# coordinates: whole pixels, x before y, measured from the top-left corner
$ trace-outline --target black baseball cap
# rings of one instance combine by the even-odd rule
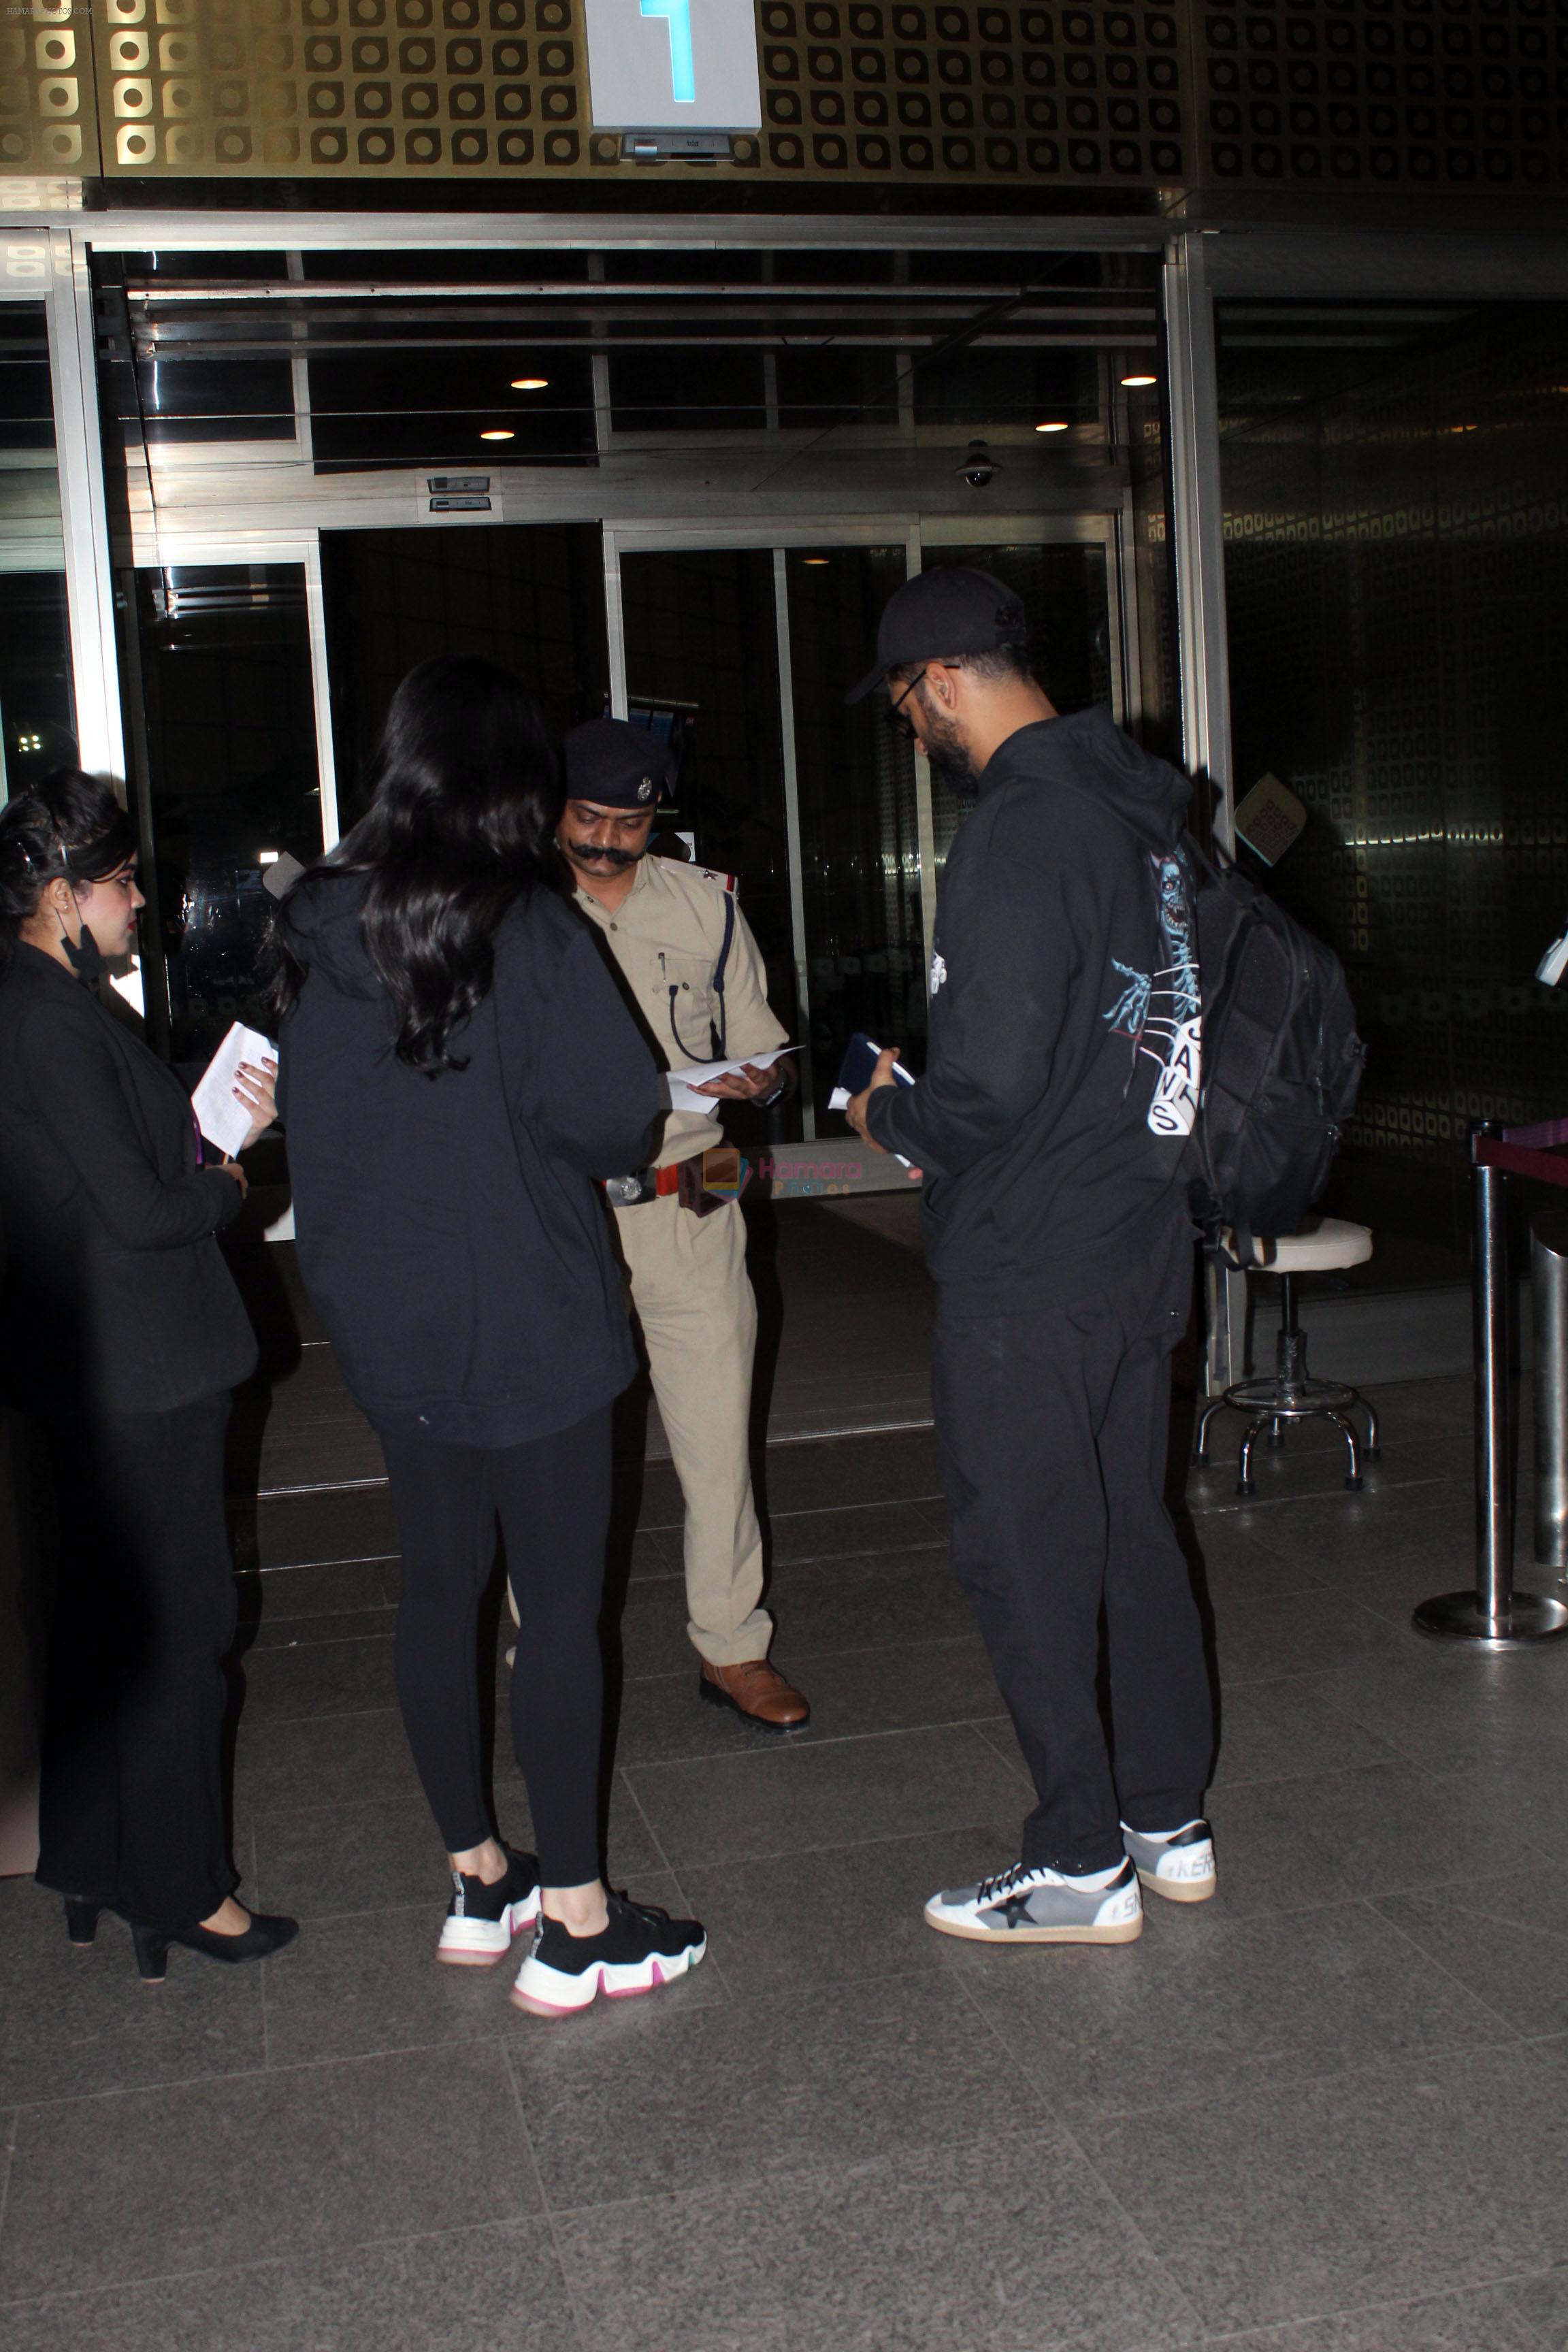
[[[849,705],[868,696],[893,667],[1027,645],[1027,618],[1022,600],[994,575],[967,566],[946,565],[922,571],[900,586],[884,607],[878,628],[876,665],[845,698]]]
[[[626,721],[604,717],[580,724],[567,733],[562,748],[567,796],[608,807],[636,811],[650,809],[673,782],[677,764],[669,750],[651,733]]]

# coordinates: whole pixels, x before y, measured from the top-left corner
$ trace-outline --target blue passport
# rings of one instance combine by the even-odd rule
[[[868,1087],[875,1073],[877,1060],[882,1049],[863,1032],[857,1032],[850,1037],[837,1081],[837,1088],[843,1090],[846,1099],[852,1098]],[[892,1070],[895,1080],[912,1087],[917,1080],[900,1064],[895,1064]]]

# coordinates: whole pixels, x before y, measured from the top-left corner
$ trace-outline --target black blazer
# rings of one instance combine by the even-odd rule
[[[252,1370],[258,1352],[247,1318],[214,1235],[238,1213],[240,1188],[216,1167],[199,1168],[192,1105],[178,1079],[139,1038],[52,958],[19,943],[0,982],[0,1222],[6,1262],[0,1289],[0,1374],[7,1402],[35,1410],[164,1412],[231,1387]]]

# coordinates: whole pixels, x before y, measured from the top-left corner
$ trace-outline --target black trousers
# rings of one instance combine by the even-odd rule
[[[603,1706],[603,1664],[598,1633],[611,1499],[611,1412],[607,1406],[569,1430],[507,1449],[486,1450],[440,1444],[406,1426],[381,1431],[402,1549],[402,1593],[395,1646],[398,1696],[415,1763],[446,1845],[450,1852],[470,1851],[494,1833],[484,1783],[479,1684],[478,1622],[481,1596],[495,1566],[497,1515],[505,1536],[509,1575],[520,1618],[510,1688],[513,1744],[530,1798],[542,1883],[562,1887],[584,1884],[599,1875],[598,1786]]]
[[[238,1883],[228,1854],[223,1775],[223,1727],[228,1693],[222,1664],[236,1637],[237,1597],[225,1513],[223,1446],[231,1402],[226,1391],[169,1412],[60,1419],[47,1425],[60,1537],[42,1745],[38,1880],[58,1891],[119,1906],[133,1919],[162,1927],[185,1927],[211,1915]]]
[[[935,1420],[956,1572],[967,1591],[1039,1798],[1024,1828],[1024,1861],[1076,1874],[1109,1867],[1122,1856],[1120,1821],[1146,1832],[1173,1829],[1198,1814],[1213,1757],[1213,1706],[1197,1604],[1162,1495],[1168,1444],[1171,1354],[1187,1325],[1193,1273],[1193,1245],[1184,1219],[1154,1256],[1112,1288],[1052,1309],[996,1317],[938,1317],[933,1355]],[[1102,1675],[1110,1696],[1110,1741],[1099,1699]]]

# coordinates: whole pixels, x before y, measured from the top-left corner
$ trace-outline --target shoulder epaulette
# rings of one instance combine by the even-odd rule
[[[734,895],[737,890],[737,877],[705,867],[694,869],[704,880],[720,884],[726,892]]]

